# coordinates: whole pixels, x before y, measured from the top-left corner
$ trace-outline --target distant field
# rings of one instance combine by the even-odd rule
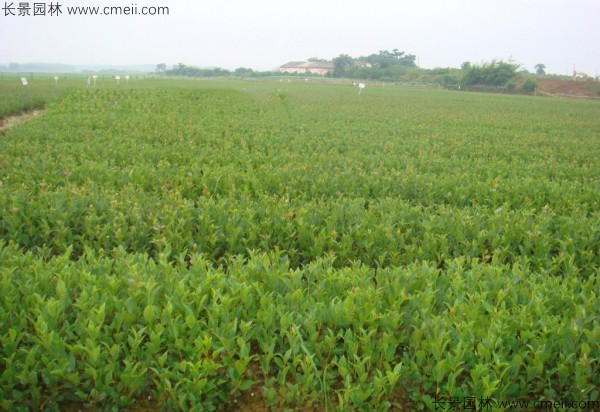
[[[38,109],[44,106],[49,102],[58,98],[69,92],[86,88],[88,74],[54,74],[25,72],[23,73],[0,73],[0,118],[34,109]],[[105,89],[106,88],[117,87],[117,83],[110,74],[99,74],[96,80],[96,87]],[[131,75],[131,84],[125,81],[124,76],[120,86],[133,86],[136,79],[141,76]],[[27,86],[22,85],[21,78],[27,78]],[[145,83],[137,82],[136,87],[141,87]],[[94,87],[94,81],[90,78],[90,86]]]
[[[116,85],[112,80],[86,90],[80,77],[64,88],[33,83],[30,92],[47,108],[46,114],[0,134],[0,406],[7,409],[134,407],[209,410],[388,410],[430,410],[475,398],[501,410],[504,401],[552,400],[600,401],[600,278],[600,103],[369,85],[359,97],[357,87],[306,82],[210,80],[200,81],[138,80]],[[24,88],[0,81],[0,116],[24,110]]]

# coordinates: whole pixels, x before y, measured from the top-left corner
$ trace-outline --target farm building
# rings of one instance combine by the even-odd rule
[[[281,73],[302,74],[307,73],[324,75],[328,74],[332,72],[334,67],[332,62],[311,62],[301,61],[299,62],[290,62],[283,65],[279,68]]]

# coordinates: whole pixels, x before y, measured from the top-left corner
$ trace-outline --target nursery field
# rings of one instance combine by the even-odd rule
[[[81,75],[70,75],[67,79],[63,74],[56,82],[53,75],[35,73],[32,79],[32,73],[26,73],[20,74],[14,73],[0,73],[0,119],[17,113],[34,109],[40,109],[44,107],[48,101],[58,98],[70,91],[85,85],[85,78]],[[22,77],[28,78],[28,86],[24,87],[21,82]],[[60,87],[57,86],[60,81]]]
[[[178,410],[530,410],[549,400],[588,410],[600,409],[600,106],[598,102],[495,95],[370,85],[359,95],[356,87],[308,82],[190,81],[147,80],[87,89],[80,84],[66,90],[31,88],[46,114],[0,133],[0,408],[11,410],[159,409]],[[25,109],[23,90],[0,82],[0,104],[6,114]]]

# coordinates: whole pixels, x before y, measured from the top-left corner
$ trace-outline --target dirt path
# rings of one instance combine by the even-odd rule
[[[8,129],[16,125],[27,122],[38,116],[43,115],[46,111],[43,109],[35,109],[27,111],[15,115],[11,115],[1,118],[0,119],[0,134],[4,134]]]

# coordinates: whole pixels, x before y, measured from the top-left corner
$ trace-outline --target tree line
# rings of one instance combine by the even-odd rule
[[[240,67],[232,71],[218,67],[210,68],[199,68],[179,63],[168,70],[166,63],[161,63],[156,66],[155,71],[157,74],[169,76],[194,77],[227,77],[231,76],[244,77],[259,77],[270,76],[280,74],[279,72],[263,71],[255,71],[250,68]]]
[[[333,67],[330,77],[392,82],[415,81],[436,83],[449,87],[467,87],[482,86],[516,88],[515,80],[520,74],[529,77],[520,87],[527,91],[534,91],[536,83],[527,70],[522,69],[520,65],[511,61],[495,60],[478,64],[464,62],[460,68],[445,68],[425,69],[417,67],[417,56],[397,49],[390,50],[381,50],[377,53],[357,57],[353,57],[347,54],[342,54],[332,59]],[[249,68],[240,67],[232,71],[220,68],[198,68],[179,63],[170,69],[162,63],[156,66],[156,72],[162,75],[171,76],[204,77],[225,77],[229,76],[246,77],[260,77],[280,75],[279,71],[255,71]],[[545,75],[545,65],[540,63],[535,66],[535,75],[540,76]],[[324,59],[314,57],[307,60],[315,62],[329,62]]]

